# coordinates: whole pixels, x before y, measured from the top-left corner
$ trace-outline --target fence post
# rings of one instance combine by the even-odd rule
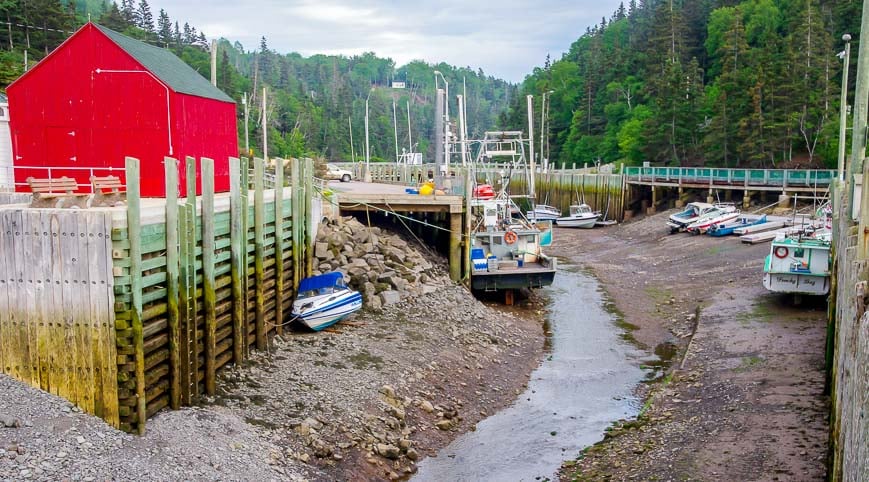
[[[144,342],[142,312],[143,307],[142,292],[143,287],[142,278],[142,251],[140,231],[141,212],[140,207],[140,164],[138,159],[130,157],[125,157],[125,170],[127,186],[127,227],[130,246],[130,270],[132,298],[132,328],[136,357],[136,384],[138,432],[141,436],[145,432],[146,412]]]
[[[201,161],[202,209],[201,213],[202,227],[202,267],[203,281],[202,286],[203,294],[205,330],[205,390],[208,395],[213,395],[216,391],[216,297],[215,274],[215,237],[214,214],[214,160],[202,157]]]
[[[235,364],[239,365],[244,359],[245,338],[244,333],[246,305],[243,280],[246,275],[243,253],[246,242],[242,212],[243,207],[242,200],[242,188],[241,161],[237,158],[230,158],[230,238],[231,260],[231,285],[232,295],[233,359]]]
[[[309,158],[305,160],[305,174],[302,180],[303,184],[304,204],[305,235],[303,244],[305,263],[305,276],[310,276],[313,271],[313,242],[316,235],[314,231],[314,221],[312,216],[313,198],[313,160]]]
[[[264,284],[264,220],[265,216],[264,209],[264,187],[263,183],[264,167],[264,161],[260,158],[254,158],[254,182],[255,198],[254,202],[255,260],[255,269],[254,273],[255,281],[255,310],[256,346],[258,350],[264,350],[267,346],[267,339],[264,318],[264,305],[265,301]]]
[[[299,164],[300,161],[296,159],[291,162],[291,191],[292,241],[293,277],[293,291],[297,290],[301,279],[300,275],[301,269],[301,255],[300,244],[301,221],[299,213],[304,204],[301,199],[299,186],[300,182],[299,177],[300,173]]]
[[[166,192],[166,254],[167,276],[167,319],[169,335],[170,369],[170,407],[177,410],[181,407],[180,400],[180,350],[179,327],[179,280],[178,191],[178,160],[165,156],[164,161]]]
[[[283,254],[284,250],[283,231],[283,225],[284,221],[283,214],[284,205],[283,192],[284,164],[280,160],[276,163],[275,170],[275,183],[274,198],[275,220],[275,242],[274,246],[275,252],[274,256],[275,262],[275,291],[276,295],[275,308],[275,326],[276,334],[281,335],[283,332],[283,326],[284,320],[283,313],[284,271]]]

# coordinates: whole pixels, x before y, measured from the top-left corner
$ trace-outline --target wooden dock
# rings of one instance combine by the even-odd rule
[[[178,198],[176,189],[169,189],[166,199],[140,199],[137,192],[138,160],[127,158],[127,206],[111,208],[72,209],[38,209],[20,204],[0,205],[0,369],[8,375],[65,398],[116,427],[143,433],[146,419],[165,407],[177,408],[194,403],[199,394],[215,394],[217,370],[229,363],[238,363],[248,357],[251,349],[265,349],[270,335],[279,334],[287,321],[294,289],[310,269],[312,229],[311,210],[311,162],[293,164],[289,187],[264,190],[263,161],[255,159],[253,180],[248,178],[247,160],[231,159],[232,192],[215,194],[211,182],[204,182],[201,197]],[[177,160],[166,158],[166,186],[177,186]],[[195,160],[189,157],[181,166],[189,170],[187,179],[195,183]],[[212,179],[213,162],[201,159],[204,180]],[[282,168],[278,168],[276,185],[284,186]],[[188,185],[187,193],[196,193],[195,185]]]

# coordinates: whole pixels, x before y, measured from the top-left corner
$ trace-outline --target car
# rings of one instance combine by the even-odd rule
[[[332,164],[327,164],[327,170],[326,175],[327,179],[334,180],[339,180],[342,182],[347,182],[351,181],[353,176],[351,171],[344,169],[339,168],[339,167]]]

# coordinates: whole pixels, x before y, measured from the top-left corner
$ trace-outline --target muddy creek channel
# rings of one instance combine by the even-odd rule
[[[542,290],[548,300],[548,350],[542,363],[532,374],[527,388],[511,406],[480,422],[475,431],[464,434],[433,457],[423,460],[413,481],[462,481],[495,480],[527,481],[552,479],[563,461],[574,458],[583,448],[601,440],[605,429],[615,420],[637,416],[641,404],[634,395],[634,388],[651,374],[640,367],[646,355],[632,344],[626,326],[613,310],[595,278],[565,263],[559,265],[559,271],[552,286]]]

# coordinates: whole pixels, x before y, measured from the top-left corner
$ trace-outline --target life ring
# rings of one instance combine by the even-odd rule
[[[504,240],[506,244],[511,245],[515,243],[518,239],[518,237],[516,233],[512,231],[507,231],[504,235]]]
[[[779,246],[774,249],[774,254],[777,258],[782,259],[788,256],[789,252],[788,248],[784,246]]]

